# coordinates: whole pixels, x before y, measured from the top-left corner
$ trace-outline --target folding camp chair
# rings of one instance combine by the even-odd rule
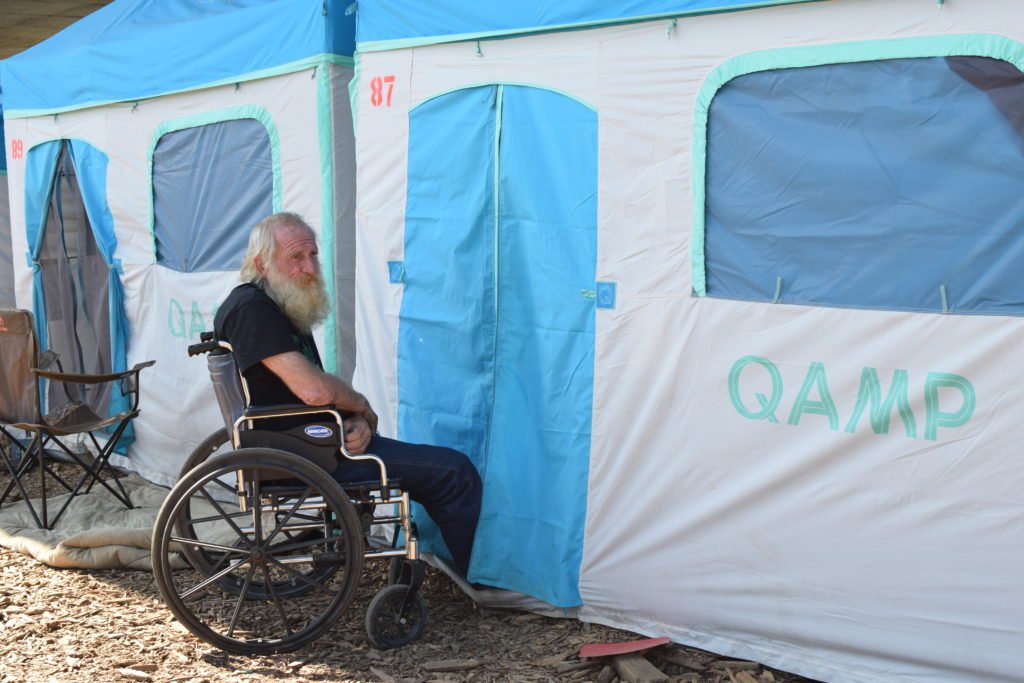
[[[133,508],[129,495],[112,471],[109,458],[130,420],[138,414],[138,376],[142,368],[152,365],[155,361],[140,363],[128,371],[103,375],[72,374],[47,370],[57,357],[51,351],[40,353],[30,311],[15,309],[0,309],[0,441],[7,442],[0,450],[0,458],[11,480],[0,495],[0,506],[17,491],[25,502],[36,524],[41,528],[52,529],[77,495],[91,490],[93,484],[99,483],[127,508]],[[128,409],[102,418],[83,398],[105,383],[111,383],[111,392],[118,392],[127,399]],[[44,382],[60,383],[68,400],[42,414],[42,390]],[[47,475],[70,494],[53,517],[49,516],[47,506]],[[82,474],[76,481],[68,482],[55,469],[52,462],[54,454],[60,454],[81,468]],[[24,486],[33,470],[38,470],[41,500],[37,511]],[[95,456],[75,451],[67,444],[79,435],[87,435],[95,451]],[[22,439],[14,430],[21,430],[29,435]],[[113,485],[102,477],[105,472]]]

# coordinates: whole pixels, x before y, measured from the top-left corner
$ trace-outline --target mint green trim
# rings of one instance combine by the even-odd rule
[[[303,71],[324,64],[333,64],[351,67],[354,60],[350,57],[325,53],[321,53],[297,61],[228,78],[203,83],[181,89],[165,91],[140,97],[137,101],[146,101],[169,95],[195,91]],[[4,109],[4,117],[12,119],[51,115],[91,108],[136,101],[132,99],[122,99],[120,100],[99,100],[62,107],[46,109]]]
[[[242,105],[169,120],[158,125],[154,131],[152,140],[147,153],[147,177],[149,201],[148,229],[152,248],[152,264],[157,262],[157,249],[154,226],[155,218],[153,183],[153,157],[159,141],[164,135],[181,130],[234,120],[255,119],[264,126],[270,140],[273,184],[273,194],[272,201],[274,213],[281,211],[282,199],[282,191],[280,157],[280,143],[277,128],[269,112],[262,107],[255,105]]]
[[[358,140],[357,133],[358,125],[357,121],[358,115],[358,101],[360,70],[360,58],[358,52],[354,58],[353,75],[348,85],[348,93],[352,120],[353,134],[354,138]]]
[[[707,130],[709,108],[717,92],[732,79],[751,73],[769,70],[894,59],[963,56],[989,57],[1006,61],[1024,72],[1024,44],[1006,37],[990,34],[958,34],[953,35],[887,39],[841,43],[817,46],[771,49],[740,55],[726,61],[708,75],[697,97],[694,114],[694,128],[692,150],[693,192],[693,223],[691,243],[691,262],[692,286],[697,296],[706,296],[706,274],[704,257]]]
[[[324,274],[329,284],[327,288],[331,305],[325,324],[325,341],[324,366],[326,371],[333,374],[338,372],[338,353],[336,327],[337,316],[336,309],[336,293],[334,283],[335,254],[334,197],[334,180],[335,172],[333,150],[333,127],[330,68],[326,64],[317,69],[317,120],[321,186],[321,250]]]
[[[729,12],[792,4],[811,2],[818,2],[823,0],[766,0],[762,3],[738,5],[709,9],[662,13],[559,25],[497,30],[457,34],[386,40],[356,42],[356,52],[376,52],[410,48],[428,45],[508,37],[529,34],[557,32],[631,23],[637,23],[661,19]]]
[[[596,113],[597,111],[596,107],[575,95],[566,91],[532,83],[512,81],[490,81],[464,85],[434,94],[411,107],[410,112],[432,100],[454,92],[472,88],[498,85],[499,87],[508,86],[517,86],[526,87],[549,91],[564,96],[577,102]]]

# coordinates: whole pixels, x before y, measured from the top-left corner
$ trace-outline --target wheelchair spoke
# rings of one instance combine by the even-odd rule
[[[221,515],[219,518],[225,520],[234,530],[239,538],[245,539],[248,543],[248,536],[237,526],[233,520],[233,516],[225,511],[218,501],[217,501],[203,488],[199,489],[203,496]]]
[[[305,492],[296,500],[287,513],[284,519],[280,520],[274,529],[265,539],[266,543],[271,543],[273,539],[292,518],[309,497],[312,491],[311,487],[307,487]]]
[[[172,542],[177,542],[183,545],[188,545],[193,547],[219,551],[228,554],[241,554],[245,555],[249,552],[235,546],[229,546],[200,540],[192,538],[172,535],[169,539]]]
[[[269,589],[271,596],[271,601],[277,610],[279,616],[287,634],[291,636],[293,632],[290,621],[287,616],[282,605],[267,567],[265,563],[261,568],[266,584]]]
[[[319,581],[314,580],[305,574],[297,571],[291,567],[282,563],[273,557],[268,557],[267,560],[283,571],[307,585],[317,589],[328,595],[334,595],[337,591],[325,585]]]
[[[188,517],[181,520],[181,522],[189,525],[213,523],[222,520],[248,517],[249,512],[239,512],[232,513],[225,513],[222,515],[211,515],[200,517]]]
[[[252,582],[252,578],[255,570],[255,566],[250,564],[247,571],[244,584],[236,599],[234,607],[229,623],[227,632],[229,637],[233,637],[234,632],[237,625],[238,618],[241,612],[242,605],[245,600]]]
[[[203,581],[189,589],[179,594],[182,599],[186,599],[214,584],[220,579],[248,563],[248,560],[242,560],[216,573],[211,575]]]
[[[233,497],[237,495],[235,487],[223,481],[222,482],[219,478],[215,478],[206,483],[212,486],[215,485],[221,488],[228,493]]]

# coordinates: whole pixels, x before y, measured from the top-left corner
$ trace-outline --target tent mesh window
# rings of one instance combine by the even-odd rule
[[[705,207],[705,263],[708,296],[729,299],[855,308],[954,313],[1024,315],[1024,293],[1019,286],[1019,266],[1024,257],[1024,72],[1001,60],[971,56],[885,60],[755,72],[735,78],[718,91],[709,109]]]
[[[68,143],[64,140],[59,154],[51,192],[41,249],[38,259],[41,274],[48,347],[58,354],[64,372],[88,374],[107,374],[113,372],[111,360],[108,267],[97,245],[82,197]],[[61,405],[70,399],[86,401],[97,413],[106,412],[110,388],[109,383],[75,386],[81,395],[68,397],[65,386],[54,382],[49,389],[49,405]]]
[[[153,193],[154,227],[158,264],[182,272],[238,270],[245,250],[249,231],[255,223],[273,212],[273,176],[271,142],[266,128],[256,119],[237,119],[188,128],[164,134],[158,141],[153,154]]]

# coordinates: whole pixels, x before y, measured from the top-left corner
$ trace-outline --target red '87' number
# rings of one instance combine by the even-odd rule
[[[392,97],[395,79],[394,74],[382,77],[378,76],[372,78],[370,82],[371,92],[370,100],[372,106],[377,107],[382,105],[390,107],[392,103]],[[386,86],[386,96],[384,86]]]
[[[22,139],[12,139],[11,144],[11,159],[22,159],[24,156],[24,143]]]

